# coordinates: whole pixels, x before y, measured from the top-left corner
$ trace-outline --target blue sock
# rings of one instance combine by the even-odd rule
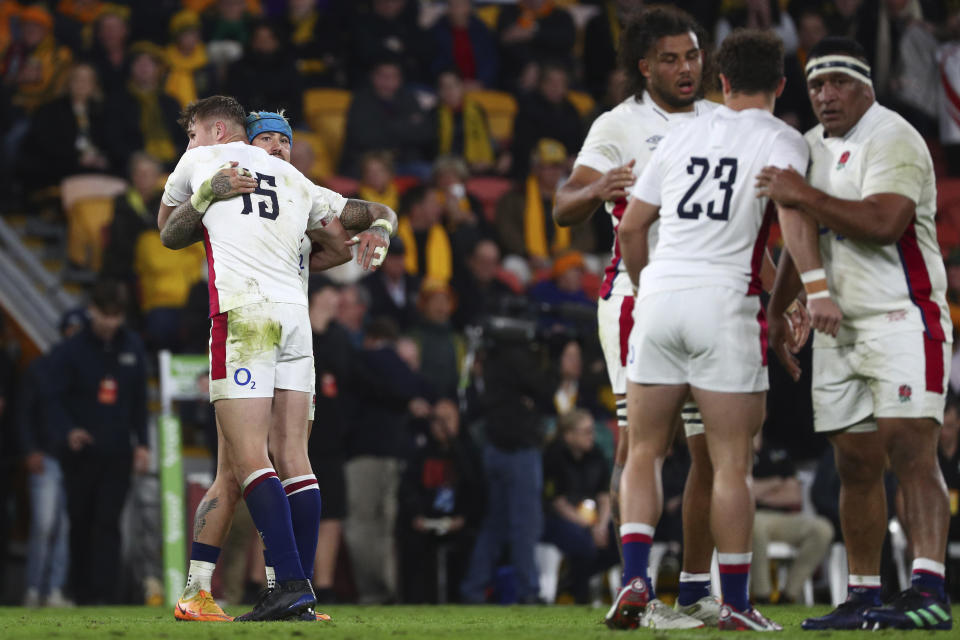
[[[944,564],[925,558],[918,558],[913,561],[912,570],[911,583],[913,587],[922,592],[932,595],[942,602],[946,602],[945,586],[944,582],[945,568]]]
[[[722,595],[724,603],[729,605],[740,612],[748,611],[750,607],[748,590],[750,565],[752,558],[752,553],[719,553],[718,557]]]
[[[289,504],[293,529],[304,575],[308,579],[312,580],[319,531],[321,510],[321,498],[318,484],[315,475],[305,475],[287,479],[282,482]]]
[[[710,595],[711,577],[709,573],[701,574],[693,574],[685,572],[681,572],[679,584],[678,599],[679,606],[685,606],[693,604],[701,599]]]
[[[622,586],[626,586],[635,578],[639,577],[644,580],[649,590],[651,600],[655,598],[653,586],[650,582],[648,574],[650,550],[655,527],[641,523],[623,523],[620,528],[624,564],[623,569]]]
[[[283,488],[273,468],[266,468],[255,471],[243,482],[242,489],[248,509],[273,563],[278,583],[305,578],[302,570],[291,523],[290,509]]]
[[[872,606],[882,606],[880,575],[875,575],[871,576],[851,574],[848,579],[848,590],[847,601],[865,604]]]
[[[216,564],[221,551],[220,547],[209,545],[195,541],[193,541],[191,547],[190,560],[205,562]]]

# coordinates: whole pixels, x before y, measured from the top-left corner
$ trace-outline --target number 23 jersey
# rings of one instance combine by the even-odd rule
[[[201,147],[186,151],[167,181],[162,200],[165,205],[176,206],[185,201],[226,163],[235,161],[258,177],[258,187],[254,193],[214,202],[203,216],[204,239],[209,271],[211,316],[245,305],[266,302],[307,305],[301,274],[301,249],[305,231],[323,227],[341,212],[347,200],[338,194],[315,185],[290,164],[268,154],[262,149],[241,142]]]
[[[810,153],[801,134],[763,109],[732,110],[722,106],[709,113],[673,129],[664,137],[633,189],[632,197],[660,207],[659,239],[649,263],[641,273],[639,297],[659,291],[711,286],[722,286],[744,291],[745,296],[760,294],[759,272],[772,215],[767,211],[767,199],[755,198],[755,177],[764,166],[792,167],[804,174]]]

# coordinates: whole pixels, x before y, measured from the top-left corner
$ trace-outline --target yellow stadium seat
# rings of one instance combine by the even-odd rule
[[[112,222],[114,212],[113,197],[88,197],[77,200],[67,211],[68,232],[67,241],[67,254],[70,261],[75,265],[95,271],[99,271],[102,261],[105,228]]]
[[[512,139],[514,122],[518,107],[516,99],[510,93],[493,90],[473,90],[466,93],[466,99],[474,100],[481,105],[486,112],[491,134],[498,143],[502,144]]]
[[[596,106],[594,99],[589,94],[584,92],[571,90],[567,94],[567,98],[573,105],[578,112],[581,118],[585,118],[592,114]]]
[[[339,163],[346,130],[346,124],[347,114],[352,98],[351,92],[340,89],[309,89],[304,92],[303,107],[304,116],[311,130],[320,137],[326,148],[331,166],[335,168]]]

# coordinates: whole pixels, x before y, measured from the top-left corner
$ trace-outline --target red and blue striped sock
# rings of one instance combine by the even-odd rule
[[[711,576],[710,573],[697,574],[685,572],[681,572],[678,593],[678,603],[681,607],[693,604],[701,599],[710,595]]]
[[[872,606],[882,606],[881,591],[881,580],[879,575],[864,575],[850,574],[848,578],[848,592],[847,601],[865,604]]]
[[[649,589],[651,599],[655,598],[653,586],[650,582],[648,574],[649,564],[649,556],[655,529],[652,525],[640,523],[623,523],[620,527],[620,532],[622,544],[623,564],[622,586],[626,586],[635,578],[639,577],[643,579]]]
[[[729,605],[739,612],[744,612],[750,609],[749,595],[748,591],[750,566],[752,559],[752,552],[745,553],[718,553],[718,559],[722,594],[724,603]]]
[[[312,580],[319,531],[321,511],[321,497],[318,484],[315,475],[311,474],[288,478],[282,482],[290,507],[292,525],[303,572],[307,579]]]
[[[281,583],[293,580],[301,580],[305,578],[302,569],[291,522],[290,508],[284,490],[276,473],[273,468],[264,468],[253,472],[244,481],[241,486],[248,509],[273,563],[277,581]]]
[[[932,595],[942,602],[946,602],[945,585],[945,565],[941,563],[928,558],[917,558],[913,560],[912,567],[911,583],[913,587],[922,592]]]

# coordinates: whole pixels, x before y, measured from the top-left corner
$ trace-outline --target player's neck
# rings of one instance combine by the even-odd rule
[[[761,109],[766,110],[772,113],[774,108],[775,96],[772,94],[763,93],[749,94],[734,92],[724,96],[724,103],[729,109],[737,111],[752,109]]]
[[[666,101],[659,95],[647,89],[646,95],[649,97],[658,108],[667,113],[675,113],[694,112],[696,103],[692,102],[688,105],[682,106],[676,106],[672,105]]]
[[[228,137],[223,140],[220,144],[227,144],[235,142],[242,142],[246,143],[247,141],[246,136],[242,134],[238,133]]]

